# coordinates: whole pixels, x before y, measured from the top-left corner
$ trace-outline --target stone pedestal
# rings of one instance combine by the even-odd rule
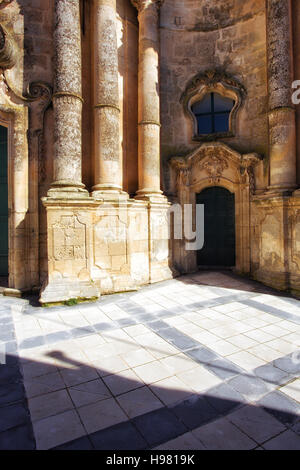
[[[44,198],[43,201],[47,211],[48,239],[48,278],[47,283],[41,293],[40,302],[46,304],[66,302],[72,299],[79,301],[91,300],[99,298],[100,292],[96,285],[91,281],[91,265],[93,257],[92,212],[95,202],[91,200],[79,199],[68,200]]]
[[[300,199],[281,195],[282,196],[264,197],[255,197],[252,204],[252,227],[251,250],[252,254],[251,267],[252,274],[255,279],[277,289],[289,291],[300,296],[300,278],[299,274],[300,268]]]
[[[101,295],[99,291],[91,282],[89,264],[90,260],[89,249],[90,244],[88,227],[92,225],[89,219],[89,206],[92,202],[82,183],[82,115],[81,50],[80,0],[55,0],[55,32],[54,36],[56,55],[55,90],[53,98],[55,129],[54,180],[48,193],[48,197],[43,199],[43,203],[46,208],[47,216],[48,279],[42,290],[40,300],[41,304],[49,304],[59,302],[65,302],[71,299],[83,300],[97,298]]]

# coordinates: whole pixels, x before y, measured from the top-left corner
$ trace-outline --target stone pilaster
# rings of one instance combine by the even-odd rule
[[[269,190],[272,192],[282,192],[294,190],[296,187],[296,142],[295,119],[295,112],[292,102],[293,63],[292,40],[291,0],[267,0],[267,36],[268,58],[268,79],[269,101],[270,167],[270,185]]]
[[[82,182],[82,109],[81,54],[80,5],[80,0],[55,0],[55,29],[54,38],[56,57],[55,82],[53,100],[55,122],[54,180],[48,195],[54,197],[78,197],[88,195]]]
[[[93,196],[96,197],[105,195],[105,193],[120,193],[122,190],[122,164],[120,148],[120,119],[118,73],[118,53],[116,23],[116,0],[94,0],[94,34],[93,38],[94,56],[94,157],[95,185],[93,188]]]
[[[139,189],[137,195],[138,198],[147,199],[155,198],[162,195],[160,180],[160,107],[159,82],[159,30],[158,26],[159,8],[164,0],[132,0],[133,5],[137,7],[138,11],[139,27],[139,85],[138,96],[139,130],[139,149],[138,153],[139,175]]]

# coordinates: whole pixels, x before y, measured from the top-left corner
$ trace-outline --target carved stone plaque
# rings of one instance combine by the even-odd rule
[[[66,260],[81,260],[86,259],[86,229],[85,225],[78,221],[77,216],[61,216],[60,221],[52,226],[53,234],[53,251],[55,260],[59,261]]]

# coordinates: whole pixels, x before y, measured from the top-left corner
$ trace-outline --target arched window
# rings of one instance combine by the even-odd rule
[[[230,114],[236,102],[229,98],[225,97],[215,92],[212,92],[205,95],[203,99],[194,103],[191,108],[197,122],[197,131],[198,135],[205,135],[219,133],[228,133],[230,130]]]

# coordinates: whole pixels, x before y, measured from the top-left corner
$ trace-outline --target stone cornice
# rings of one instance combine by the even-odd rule
[[[142,11],[148,7],[153,4],[156,4],[157,8],[158,8],[163,4],[164,0],[131,0],[131,2],[133,5],[133,6],[137,8],[139,12]]]

